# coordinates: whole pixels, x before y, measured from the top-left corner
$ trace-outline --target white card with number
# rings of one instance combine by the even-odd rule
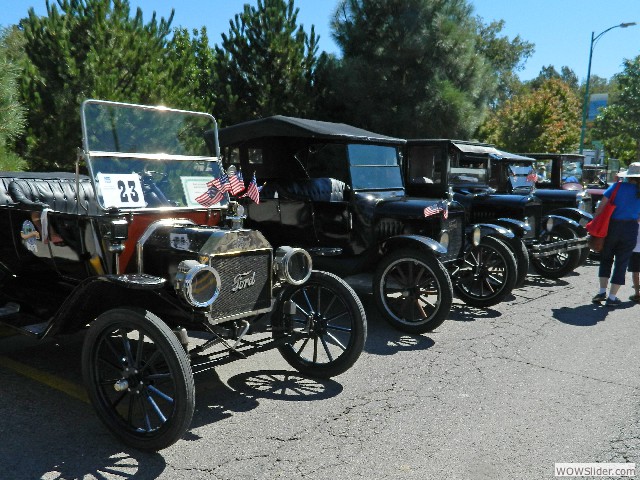
[[[103,203],[106,208],[111,207],[125,208],[142,207],[146,206],[139,175],[137,174],[108,174],[98,173],[97,178],[101,193],[103,197]]]

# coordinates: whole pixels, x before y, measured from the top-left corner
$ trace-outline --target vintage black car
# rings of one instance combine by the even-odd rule
[[[591,195],[581,186],[583,167],[580,159],[581,155],[528,154],[524,156],[501,151],[498,155],[492,155],[490,159],[490,174],[489,183],[495,186],[497,193],[532,194],[542,201],[542,215],[552,215],[568,218],[578,223],[578,227],[570,223],[570,227],[578,238],[587,238],[587,231],[583,228],[593,217]],[[551,177],[547,178],[543,176],[547,169],[541,170],[539,160],[547,161],[552,173]],[[580,252],[581,258],[580,263],[584,262],[588,256],[589,248],[582,248]],[[554,188],[558,179],[562,182],[562,188]],[[536,188],[543,184],[544,188]],[[574,161],[578,161],[578,167]]]
[[[453,199],[464,205],[471,223],[484,222],[508,228],[527,246],[530,262],[538,273],[548,278],[558,278],[574,270],[580,262],[580,249],[586,247],[586,238],[580,238],[576,232],[582,228],[578,222],[564,215],[544,214],[542,201],[536,198],[529,192],[496,192],[499,187],[497,178],[492,177],[491,165],[501,165],[504,158],[516,159],[521,156],[498,151],[493,145],[480,143],[446,139],[413,139],[407,141],[404,158],[404,172],[407,191],[410,195],[431,198],[445,195],[450,188],[453,192]],[[518,285],[523,283],[528,267],[526,251],[520,242],[511,240],[510,244],[518,261]]]
[[[90,174],[1,172],[0,177],[0,266],[2,272],[0,322],[39,339],[86,330],[82,354],[83,377],[92,403],[104,424],[125,443],[144,450],[159,450],[178,440],[189,427],[194,410],[194,373],[209,371],[213,366],[276,347],[288,363],[301,372],[326,378],[350,369],[362,351],[367,329],[363,307],[352,289],[335,275],[311,270],[311,258],[304,249],[282,246],[274,250],[261,233],[243,227],[242,207],[209,186],[221,173],[215,142],[212,155],[203,134],[216,128],[215,120],[208,114],[93,100],[82,103],[83,148],[78,165],[83,161]]]
[[[314,256],[314,263],[329,271],[345,276],[372,272],[374,299],[381,312],[392,325],[409,332],[431,331],[445,320],[451,304],[452,288],[446,266],[451,274],[453,286],[461,299],[472,305],[487,306],[501,301],[514,287],[516,266],[511,251],[498,239],[485,236],[490,227],[467,226],[461,205],[442,198],[418,199],[405,196],[400,165],[400,149],[405,141],[342,124],[281,116],[274,116],[221,129],[219,133],[224,163],[256,174],[264,184],[260,197],[260,204],[248,206],[248,225],[259,228],[274,245],[287,243],[303,247]],[[507,229],[496,227],[506,237],[513,236]]]

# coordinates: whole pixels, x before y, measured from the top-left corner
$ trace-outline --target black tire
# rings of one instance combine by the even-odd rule
[[[524,243],[521,238],[514,236],[513,238],[507,239],[501,239],[511,250],[514,255],[517,267],[517,274],[514,288],[520,288],[525,285],[530,263],[528,251]]]
[[[195,407],[195,391],[192,370],[186,353],[176,336],[164,322],[150,312],[142,312],[130,309],[114,309],[101,314],[90,326],[84,341],[82,355],[83,378],[91,401],[100,419],[112,433],[126,444],[141,450],[156,451],[170,446],[182,437],[190,425]]]
[[[545,278],[557,279],[566,275],[575,269],[579,264],[581,256],[580,250],[572,250],[554,255],[539,258],[531,257],[531,263],[535,271]],[[546,232],[540,237],[540,241],[544,243],[548,243],[565,239],[571,239],[576,238],[575,232],[564,225],[560,225],[552,230],[550,233]]]
[[[454,289],[459,298],[469,305],[482,308],[492,306],[502,301],[513,290],[517,276],[517,264],[511,249],[503,242],[493,237],[484,237],[478,246],[472,247],[465,252],[463,263],[454,278]]]
[[[379,263],[374,276],[373,293],[375,304],[387,322],[399,330],[410,333],[422,333],[434,330],[444,322],[450,312],[453,296],[453,290],[451,280],[446,269],[434,255],[417,249],[401,249],[387,254]]]
[[[305,284],[298,286],[288,285],[281,293],[278,304],[272,315],[272,328],[274,338],[290,337],[290,342],[278,348],[280,352],[289,365],[307,375],[324,378],[336,376],[348,370],[358,359],[363,349],[367,334],[367,326],[364,308],[356,294],[343,280],[334,274],[318,271],[313,271],[310,278]],[[296,307],[293,315],[286,313],[286,305],[289,301]]]

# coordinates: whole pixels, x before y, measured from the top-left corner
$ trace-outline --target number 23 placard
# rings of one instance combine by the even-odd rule
[[[98,173],[97,178],[103,198],[104,206],[111,207],[111,206],[124,208],[131,207],[146,207],[139,175],[135,174],[108,174]]]

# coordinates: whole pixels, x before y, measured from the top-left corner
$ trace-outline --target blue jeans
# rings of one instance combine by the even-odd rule
[[[601,254],[599,270],[598,276],[609,278],[612,284],[625,285],[625,280],[626,270],[634,248],[635,248],[638,232],[638,222],[634,220],[617,220],[611,219],[608,231]],[[613,266],[613,275],[610,274]]]

